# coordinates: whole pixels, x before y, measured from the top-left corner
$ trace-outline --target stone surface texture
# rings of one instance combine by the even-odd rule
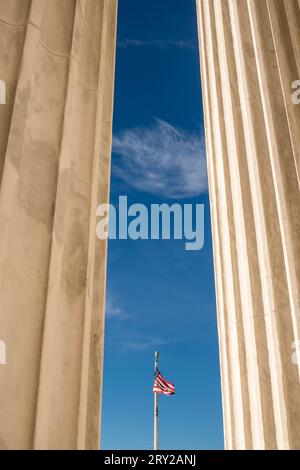
[[[300,78],[300,2],[296,0],[197,0],[201,62],[214,252],[225,437],[226,449],[300,449],[300,337],[300,199],[299,186],[300,164],[300,106],[292,103],[292,83]]]
[[[7,85],[7,105],[0,105],[0,338],[7,343],[7,365],[0,367],[0,449],[99,449],[103,353],[105,281],[107,245],[96,239],[96,209],[98,204],[108,202],[111,146],[117,0],[0,0],[0,77]]]

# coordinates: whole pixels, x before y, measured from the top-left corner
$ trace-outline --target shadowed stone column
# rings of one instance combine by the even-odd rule
[[[225,439],[226,449],[300,449],[300,443],[300,296],[300,195],[299,191],[300,151],[300,106],[292,103],[293,82],[300,79],[300,2],[296,0],[197,0],[209,178],[216,282]]]
[[[95,449],[99,447],[100,411],[102,380],[105,283],[106,275],[106,243],[96,240],[96,208],[99,203],[108,203],[111,144],[117,0],[0,0],[0,79],[6,83],[6,104],[0,106],[0,339],[6,343],[7,365],[0,367],[0,449]]]

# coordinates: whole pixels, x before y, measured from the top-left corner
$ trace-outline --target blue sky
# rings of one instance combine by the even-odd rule
[[[195,0],[119,0],[118,35],[114,121],[114,147],[112,161],[111,202],[117,206],[119,195],[127,195],[129,204],[138,202],[148,206],[152,203],[205,203],[205,245],[201,251],[184,251],[184,241],[172,240],[109,240],[107,292],[107,305],[102,429],[102,449],[153,449],[153,366],[155,349],[160,350],[160,369],[167,380],[175,382],[176,396],[160,398],[160,444],[162,449],[223,449],[223,437],[215,299],[210,219],[205,159],[203,121]]]

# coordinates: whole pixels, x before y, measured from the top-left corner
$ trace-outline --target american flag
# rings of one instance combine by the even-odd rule
[[[163,376],[160,373],[158,369],[156,369],[154,383],[153,392],[155,393],[167,395],[171,395],[175,394],[175,385],[165,380]]]

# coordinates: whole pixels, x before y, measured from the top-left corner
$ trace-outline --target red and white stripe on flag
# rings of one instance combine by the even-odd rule
[[[175,387],[172,383],[165,380],[158,370],[157,370],[155,374],[155,377],[153,391],[155,393],[167,395],[171,395],[175,394]]]

